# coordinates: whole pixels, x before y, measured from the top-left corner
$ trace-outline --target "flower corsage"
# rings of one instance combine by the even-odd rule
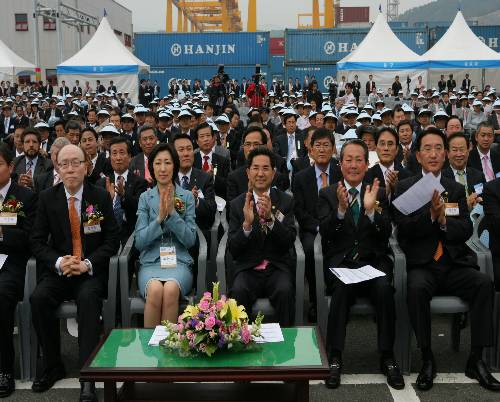
[[[25,217],[25,214],[23,210],[22,212],[23,204],[20,200],[19,202],[14,195],[10,195],[3,203],[0,207],[0,213],[16,214],[19,216]]]
[[[104,218],[104,217],[101,211],[99,211],[97,203],[95,206],[91,204],[86,203],[86,207],[83,213],[82,214],[83,222],[89,226],[99,225],[100,223]]]
[[[185,204],[181,198],[176,195],[174,197],[174,207],[177,213],[181,215],[185,213],[186,208]]]

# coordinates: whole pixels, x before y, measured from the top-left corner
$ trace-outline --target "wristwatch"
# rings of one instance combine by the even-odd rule
[[[89,275],[93,275],[93,271],[91,262],[87,259],[83,260],[84,263],[88,269],[88,271]]]

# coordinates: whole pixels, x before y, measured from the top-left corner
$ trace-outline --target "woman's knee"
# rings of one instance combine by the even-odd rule
[[[164,302],[172,303],[178,301],[179,297],[180,291],[178,284],[174,281],[167,281],[163,286],[163,298]]]
[[[163,298],[163,287],[161,282],[156,280],[151,280],[147,285],[146,294],[147,292],[146,301],[148,303],[157,306],[161,306]]]

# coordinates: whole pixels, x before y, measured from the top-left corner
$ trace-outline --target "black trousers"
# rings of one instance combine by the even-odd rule
[[[494,288],[493,283],[488,276],[471,267],[454,267],[437,263],[433,263],[427,267],[413,268],[408,271],[408,287],[407,300],[410,318],[416,337],[419,348],[431,348],[431,321],[430,302],[433,296],[442,294],[447,295],[457,296],[465,300],[469,304],[471,325],[471,347],[487,347],[493,345],[493,306]]]
[[[264,271],[248,270],[242,271],[236,274],[230,292],[231,297],[235,298],[239,304],[243,305],[250,316],[253,305],[258,298],[268,297],[272,306],[275,309],[278,320],[281,326],[291,326],[294,322],[295,304],[294,285],[290,273],[276,268],[270,264]]]
[[[316,305],[316,285],[315,272],[314,249],[314,241],[316,236],[311,233],[305,232],[300,234],[300,239],[304,250],[305,258],[305,274],[309,287],[309,299],[312,305]]]
[[[93,277],[87,274],[77,277],[68,278],[54,274],[50,274],[44,277],[37,286],[30,298],[32,311],[32,318],[35,329],[43,354],[43,370],[49,370],[61,364],[60,343],[60,330],[59,321],[55,316],[55,310],[63,301],[76,300],[77,309],[79,356],[79,364],[81,368],[98,343],[101,332],[101,325],[100,318],[102,310],[103,299],[105,295],[105,279],[98,277]]]
[[[15,358],[13,333],[15,317],[15,313],[18,301],[22,300],[23,294],[23,281],[20,281],[9,269],[5,267],[0,273],[0,372],[9,374],[13,374],[14,370],[14,360]]]
[[[331,358],[333,350],[343,351],[345,344],[346,328],[348,321],[350,308],[355,302],[357,297],[368,297],[375,308],[377,324],[378,348],[380,352],[392,352],[395,338],[395,313],[394,290],[392,285],[390,276],[386,275],[369,281],[347,285],[335,278],[332,287],[332,292],[327,329],[327,338],[326,343],[328,356]]]

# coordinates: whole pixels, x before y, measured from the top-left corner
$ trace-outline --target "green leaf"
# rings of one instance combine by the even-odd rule
[[[206,333],[198,333],[195,338],[195,343],[196,345],[200,343],[206,338],[208,334]]]

